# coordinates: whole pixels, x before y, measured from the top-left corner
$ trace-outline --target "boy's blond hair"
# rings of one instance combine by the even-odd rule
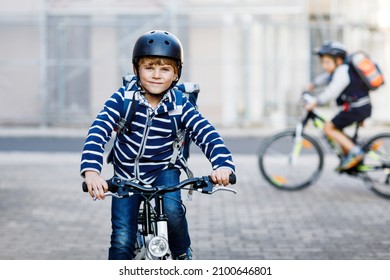
[[[165,65],[169,65],[173,67],[174,69],[174,73],[177,74],[178,74],[179,70],[178,71],[178,66],[175,60],[169,58],[163,57],[150,56],[146,56],[141,58],[140,59],[138,65],[144,64],[151,65],[158,65],[160,66]]]

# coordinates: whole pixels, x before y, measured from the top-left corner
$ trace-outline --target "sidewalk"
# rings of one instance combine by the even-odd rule
[[[333,170],[335,162],[331,158],[327,158],[324,173],[318,183],[305,190],[297,192],[283,192],[270,187],[259,174],[256,157],[252,155],[236,155],[235,160],[237,167],[237,194],[219,192],[213,195],[194,194],[193,201],[185,201],[195,259],[207,260],[230,259],[277,260],[286,259],[315,260],[338,259],[379,260],[383,259],[390,260],[390,236],[388,232],[390,221],[390,201],[380,198],[365,188],[359,180],[335,174]],[[0,259],[37,260],[93,260],[106,259],[110,236],[110,198],[95,202],[86,194],[81,191],[81,178],[78,171],[80,158],[79,153],[0,152]],[[193,155],[190,159],[190,164],[196,176],[209,174],[210,166],[202,155]],[[111,167],[105,165],[103,175],[108,178],[111,174]]]

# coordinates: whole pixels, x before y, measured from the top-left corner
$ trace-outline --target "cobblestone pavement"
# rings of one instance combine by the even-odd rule
[[[266,184],[259,173],[255,156],[238,154],[235,157],[238,179],[237,194],[219,192],[213,195],[194,194],[193,201],[186,202],[194,259],[265,259],[269,260],[296,259],[390,259],[390,201],[380,198],[365,188],[359,180],[336,174],[332,171],[336,163],[327,157],[324,172],[319,182],[305,190],[297,192],[284,192],[276,190]],[[81,192],[81,178],[78,173],[80,155],[76,153],[39,153],[1,152],[0,160],[0,259],[37,259],[41,260],[52,259],[62,260],[71,259],[106,259],[110,233],[110,199],[94,202],[85,194]],[[209,174],[209,164],[201,155],[197,154],[191,157],[190,163],[196,176]],[[106,167],[103,173],[106,177],[110,176],[111,167]]]

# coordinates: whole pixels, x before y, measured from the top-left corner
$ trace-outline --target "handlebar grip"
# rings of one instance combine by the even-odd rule
[[[233,173],[231,173],[229,177],[229,183],[233,185],[236,184],[236,175]]]
[[[114,191],[115,188],[114,187],[112,183],[111,178],[110,180],[106,180],[108,187],[108,191]],[[88,192],[88,188],[86,183],[84,181],[82,184],[82,188],[83,192]]]
[[[232,172],[229,176],[229,184],[233,185],[236,184],[236,175],[233,173]],[[211,176],[208,176],[209,180],[212,181]]]
[[[88,192],[88,188],[86,183],[84,181],[82,184],[82,188],[83,192]]]

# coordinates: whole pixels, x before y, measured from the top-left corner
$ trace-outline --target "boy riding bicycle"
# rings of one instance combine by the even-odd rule
[[[336,99],[337,105],[342,106],[342,110],[330,121],[326,122],[324,129],[325,134],[341,146],[346,156],[339,167],[340,172],[354,167],[362,160],[364,153],[360,146],[356,145],[348,136],[343,133],[343,129],[355,122],[362,122],[371,115],[371,104],[369,96],[369,89],[364,83],[354,68],[345,63],[347,52],[344,45],[338,42],[335,41],[331,42],[326,42],[319,48],[314,51],[320,58],[322,68],[327,72],[319,76],[305,89],[309,92],[313,91],[317,86],[324,85],[328,85],[317,97],[308,99],[310,100],[306,106],[306,110],[311,111],[318,105],[323,105],[333,99]]]
[[[213,126],[183,97],[186,102],[181,105],[176,104],[176,96],[173,89],[181,75],[183,59],[183,52],[181,43],[178,38],[168,32],[155,30],[148,32],[139,37],[134,46],[132,60],[134,73],[137,77],[137,88],[134,92],[133,102],[138,102],[136,109],[135,116],[127,133],[120,134],[113,149],[113,163],[115,176],[128,180],[134,179],[142,184],[167,187],[177,185],[180,179],[180,171],[183,167],[178,159],[174,164],[170,162],[174,152],[173,144],[176,139],[171,123],[170,112],[180,112],[181,128],[189,130],[192,139],[202,150],[211,163],[213,170],[210,176],[213,183],[225,186],[229,184],[229,176],[235,168],[230,151],[226,147],[222,139]],[[103,163],[104,146],[110,140],[112,132],[117,126],[121,118],[120,113],[122,109],[126,93],[123,86],[107,100],[102,110],[92,124],[85,142],[81,164],[81,174],[85,179],[90,195],[98,199],[104,199],[104,194],[108,187],[104,178],[100,175]],[[138,194],[123,199],[113,198],[111,214],[112,227],[111,244],[109,251],[109,259],[132,259],[137,229],[137,217],[141,199]],[[181,201],[180,191],[167,194],[164,198],[165,211],[168,217],[169,239],[170,248],[174,259],[191,259],[190,240],[187,223]]]

